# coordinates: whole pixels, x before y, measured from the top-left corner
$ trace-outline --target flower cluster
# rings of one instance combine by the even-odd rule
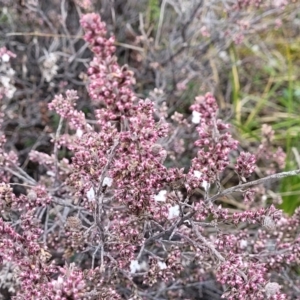
[[[76,101],[78,99],[77,92],[73,90],[68,90],[66,93],[66,98],[65,98],[61,95],[56,96],[53,100],[48,106],[51,111],[55,108],[56,112],[63,118],[67,120],[72,127],[72,129],[77,129],[86,130],[87,125],[85,119],[84,113],[76,110],[74,107],[75,107]]]
[[[267,270],[263,264],[253,262],[249,261],[243,261],[238,257],[231,255],[226,262],[225,262],[219,267],[218,274],[219,281],[224,284],[231,286],[230,292],[224,293],[222,297],[229,300],[240,299],[266,299],[266,295],[268,299],[282,300],[286,299],[285,295],[280,292],[280,286],[275,283],[267,283],[265,279],[266,272]]]
[[[208,93],[204,96],[196,97],[196,103],[190,107],[194,114],[199,114],[199,124],[196,129],[199,135],[199,139],[195,143],[196,146],[200,147],[196,157],[192,161],[192,166],[189,174],[192,178],[196,176],[202,180],[211,183],[217,180],[219,175],[229,163],[229,159],[228,155],[230,151],[237,148],[238,142],[232,139],[232,135],[228,132],[229,124],[225,124],[222,120],[217,119],[217,113],[218,107],[215,99],[212,94]],[[200,177],[196,175],[200,173]]]
[[[243,180],[243,181],[247,180],[245,178],[249,177],[253,172],[254,171],[256,166],[255,165],[256,159],[254,154],[242,152],[238,158],[235,166],[235,170],[237,173]]]
[[[272,143],[274,139],[274,131],[271,126],[264,124],[263,125],[261,130],[262,134],[262,142],[258,149],[256,154],[257,160],[263,160],[267,166],[267,170],[266,173],[269,174],[275,173],[277,169],[281,169],[280,170],[284,169],[285,165],[286,155],[281,147],[278,147],[276,149]]]

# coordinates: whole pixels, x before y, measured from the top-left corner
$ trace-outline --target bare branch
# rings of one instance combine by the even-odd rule
[[[253,181],[249,182],[239,185],[226,189],[218,194],[215,195],[207,199],[207,202],[212,202],[219,198],[220,197],[230,194],[237,191],[242,191],[249,187],[258,185],[270,181],[278,180],[282,178],[298,175],[300,174],[300,169],[292,171],[291,171],[273,174],[269,176]]]

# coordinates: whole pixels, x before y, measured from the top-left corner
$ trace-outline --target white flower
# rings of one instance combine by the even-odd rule
[[[2,61],[5,62],[9,62],[10,58],[10,56],[6,53],[4,53],[1,58],[2,58]]]
[[[158,261],[158,268],[159,266],[160,270],[163,270],[167,268],[167,266],[165,262]]]
[[[268,231],[272,231],[276,230],[276,225],[273,219],[269,216],[265,216],[263,220],[263,224],[262,222],[264,229],[265,227]]]
[[[0,78],[0,82],[4,88],[5,89],[4,92],[5,96],[10,99],[12,98],[16,90],[15,86],[13,85],[11,81],[11,77],[13,76],[14,72],[12,69],[9,69],[5,74],[10,76],[1,76]]]
[[[259,52],[260,50],[259,46],[257,45],[253,45],[251,48],[252,51],[255,52]]]
[[[158,202],[164,202],[166,201],[166,197],[167,191],[165,190],[161,190],[158,194],[154,196],[154,200]]]
[[[41,69],[43,76],[47,82],[50,82],[57,73],[58,69],[59,69],[57,64],[56,64],[58,60],[58,56],[56,54],[52,53],[46,53],[46,54],[42,59]]]
[[[199,171],[195,170],[194,172],[194,176],[197,178],[201,178],[202,173]]]
[[[207,181],[203,181],[201,185],[202,185],[202,187],[206,190],[204,191],[208,191],[208,188],[209,190],[210,185]]]
[[[169,208],[169,212],[168,217],[169,220],[174,218],[178,217],[180,213],[179,209],[179,205],[175,205],[175,206]]]
[[[241,249],[245,249],[247,247],[248,243],[246,240],[241,240],[240,243],[240,247]]]
[[[220,51],[219,53],[219,57],[224,61],[226,62],[229,61],[229,57],[227,53],[225,52],[227,51]]]
[[[197,124],[199,124],[201,119],[201,114],[199,112],[195,111],[193,111],[192,114],[192,123]]]
[[[56,279],[58,280],[52,280],[51,283],[54,287],[55,289],[60,290],[62,288],[64,281],[63,277],[61,276],[60,276]]]
[[[55,173],[54,172],[49,170],[49,172],[48,170],[46,174],[51,177],[55,177]]]
[[[105,177],[103,181],[103,186],[106,186],[111,187],[113,182],[113,179],[108,177]]]
[[[7,76],[1,76],[1,81],[2,85],[6,88],[9,88],[10,84],[10,82],[11,78]]]
[[[280,287],[281,287],[278,283],[274,282],[270,282],[266,284],[265,288],[265,292],[266,294],[268,299],[275,295],[276,295],[276,293],[280,291]]]
[[[147,270],[147,263],[144,261],[143,260],[140,264],[138,261],[139,260],[132,260],[130,264],[130,271],[131,273],[135,273],[143,270]]]
[[[201,185],[205,190],[206,191],[209,189],[210,185],[207,181],[203,181],[201,184]],[[194,172],[194,176],[197,178],[201,178],[202,174],[200,171],[195,170]]]
[[[84,132],[80,129],[77,129],[76,134],[77,137],[80,138],[82,137],[83,133]]]
[[[87,193],[87,197],[89,201],[91,201],[95,200],[95,192],[92,186],[89,191]]]
[[[131,273],[135,273],[140,270],[140,266],[138,261],[136,260],[132,260],[130,264],[130,271]]]
[[[7,89],[5,94],[8,99],[11,99],[13,96],[16,90],[16,89],[13,85],[9,85],[11,86]]]

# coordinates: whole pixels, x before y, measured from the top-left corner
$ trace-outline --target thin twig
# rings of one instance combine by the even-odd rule
[[[115,154],[115,152],[119,143],[119,142],[117,139],[111,149],[110,154],[106,163],[102,170],[100,177],[99,184],[96,192],[96,196],[99,197],[102,190],[103,182],[107,171],[109,166],[111,163]]]
[[[205,237],[201,235],[201,234],[198,230],[194,223],[192,221],[192,227],[196,235],[201,242],[210,249],[215,256],[222,262],[225,262],[225,258],[218,252],[212,243],[207,240],[206,239]]]
[[[60,34],[56,34],[39,32],[33,31],[35,32],[11,32],[6,34],[7,38],[9,36],[29,36],[46,37],[61,38],[78,39],[82,39],[85,37],[82,35],[74,35]],[[140,47],[133,45],[117,42],[113,43],[117,46],[134,50],[141,52],[144,52],[144,49]]]
[[[59,124],[57,129],[56,132],[54,144],[54,150],[55,164],[55,177],[53,185],[55,187],[57,182],[58,176],[58,144],[57,142],[61,133],[63,122],[63,118],[60,118]]]
[[[163,22],[165,9],[167,1],[165,0],[163,0],[160,11],[160,15],[159,20],[157,32],[155,40],[155,47],[157,48],[158,46],[161,34]]]
[[[96,192],[97,205],[97,209],[94,212],[94,220],[100,229],[102,229],[101,222],[101,217],[102,213],[104,196],[103,187],[103,182],[105,178],[106,173],[114,157],[115,153],[116,150],[120,140],[116,140],[113,145],[110,153],[106,163],[102,170],[100,177],[98,186]],[[97,217],[97,213],[98,211],[98,215]]]
[[[95,257],[99,249],[102,245],[100,245],[102,244],[98,245],[93,253],[92,258],[92,269],[94,269]]]
[[[262,184],[268,181],[279,180],[279,179],[291,176],[299,175],[300,173],[300,169],[296,170],[273,174],[269,176],[253,181],[242,184],[226,189],[223,191],[207,199],[207,202],[212,202],[219,198],[220,197],[230,194],[236,191],[242,191],[247,188],[257,185]]]
[[[300,167],[300,156],[297,148],[293,147],[292,146],[292,151],[295,157],[298,167],[299,169]]]
[[[35,32],[11,32],[6,34],[6,36],[31,36],[48,37],[58,37],[67,38],[67,37],[75,39],[78,38],[83,38],[83,36],[73,36],[75,35],[68,36],[64,34],[60,34],[48,33],[39,32],[33,31]]]
[[[48,244],[47,243],[48,226],[49,218],[48,207],[46,207],[46,217],[44,225],[43,241],[44,245]]]
[[[198,238],[205,246],[209,248],[214,255],[223,263],[227,260],[222,256],[220,252],[217,251],[217,250],[212,243],[207,240],[204,236],[202,236],[193,222],[192,221],[192,226],[195,233]],[[242,270],[238,269],[235,270],[243,277],[243,278],[246,283],[247,281],[247,276]]]
[[[36,181],[28,175],[25,173],[27,176],[23,176],[19,173],[15,171],[8,167],[3,167],[5,168],[1,168],[8,172],[17,177],[18,178],[23,180],[29,184],[31,184],[35,186],[36,185]],[[18,168],[18,171],[20,171],[20,168]]]

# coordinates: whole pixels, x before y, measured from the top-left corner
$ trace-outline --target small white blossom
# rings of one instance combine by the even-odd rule
[[[201,114],[199,112],[195,111],[193,111],[192,114],[192,123],[197,124],[199,124],[201,119]]]
[[[208,191],[208,188],[209,190],[210,185],[207,181],[203,181],[201,185],[202,185],[202,187],[206,190],[204,191]]]
[[[49,172],[48,170],[46,174],[51,177],[55,177],[55,172],[49,170]]]
[[[154,200],[158,202],[164,202],[166,201],[166,197],[167,191],[165,190],[161,190],[158,194],[154,196]]]
[[[61,276],[60,276],[56,279],[58,280],[54,280],[50,283],[54,286],[54,288],[58,290],[62,288],[64,281],[63,277]]]
[[[133,273],[137,273],[135,272],[139,271],[140,267],[139,262],[136,260],[132,260],[130,264],[130,272]]]
[[[87,193],[87,197],[89,201],[91,201],[95,200],[95,192],[92,186],[89,191]]]
[[[267,296],[268,299],[275,295],[276,295],[276,293],[280,291],[280,285],[278,283],[274,282],[270,282],[266,284],[265,288],[265,292]]]
[[[11,78],[7,76],[1,76],[1,81],[2,85],[6,88],[9,88],[10,84]]]
[[[195,172],[194,170],[194,176],[197,178],[201,178],[202,173],[201,172],[196,170]]]
[[[10,88],[6,90],[6,97],[10,99],[12,98],[16,90],[17,89],[13,86],[10,86]]]
[[[76,134],[77,137],[80,138],[82,137],[83,133],[84,132],[80,129],[77,129]]]
[[[144,261],[140,262],[137,260],[132,260],[130,264],[130,272],[133,273],[139,272],[145,270],[147,270],[147,263]]]
[[[203,181],[201,184],[201,185],[205,190],[206,191],[209,189],[210,185],[207,181]],[[202,174],[200,171],[195,170],[194,172],[194,176],[197,178],[201,178]]]
[[[169,220],[174,218],[178,217],[180,213],[179,209],[179,205],[175,205],[175,206],[169,208],[169,212],[168,217]]]
[[[52,53],[46,53],[46,55],[41,59],[42,61],[41,68],[42,74],[46,81],[49,82],[50,82],[57,73],[58,69],[59,69],[57,64],[58,58],[58,57],[56,54]]]
[[[10,56],[6,53],[4,53],[1,58],[3,62],[9,62],[10,58]]]
[[[160,270],[163,270],[167,268],[167,266],[165,262],[158,261],[158,268],[159,266]]]
[[[265,228],[269,231],[274,231],[276,229],[276,225],[273,219],[269,216],[265,216],[263,220],[263,227]]]
[[[241,249],[245,249],[248,245],[248,242],[245,240],[241,240],[240,243],[240,247]]]
[[[113,179],[108,177],[105,177],[103,181],[103,186],[106,186],[111,187],[113,182]]]
[[[258,45],[253,45],[251,48],[252,51],[255,52],[259,52],[260,49]]]
[[[227,53],[225,52],[227,51],[220,51],[219,53],[219,57],[224,61],[226,62],[229,61],[229,57]]]

